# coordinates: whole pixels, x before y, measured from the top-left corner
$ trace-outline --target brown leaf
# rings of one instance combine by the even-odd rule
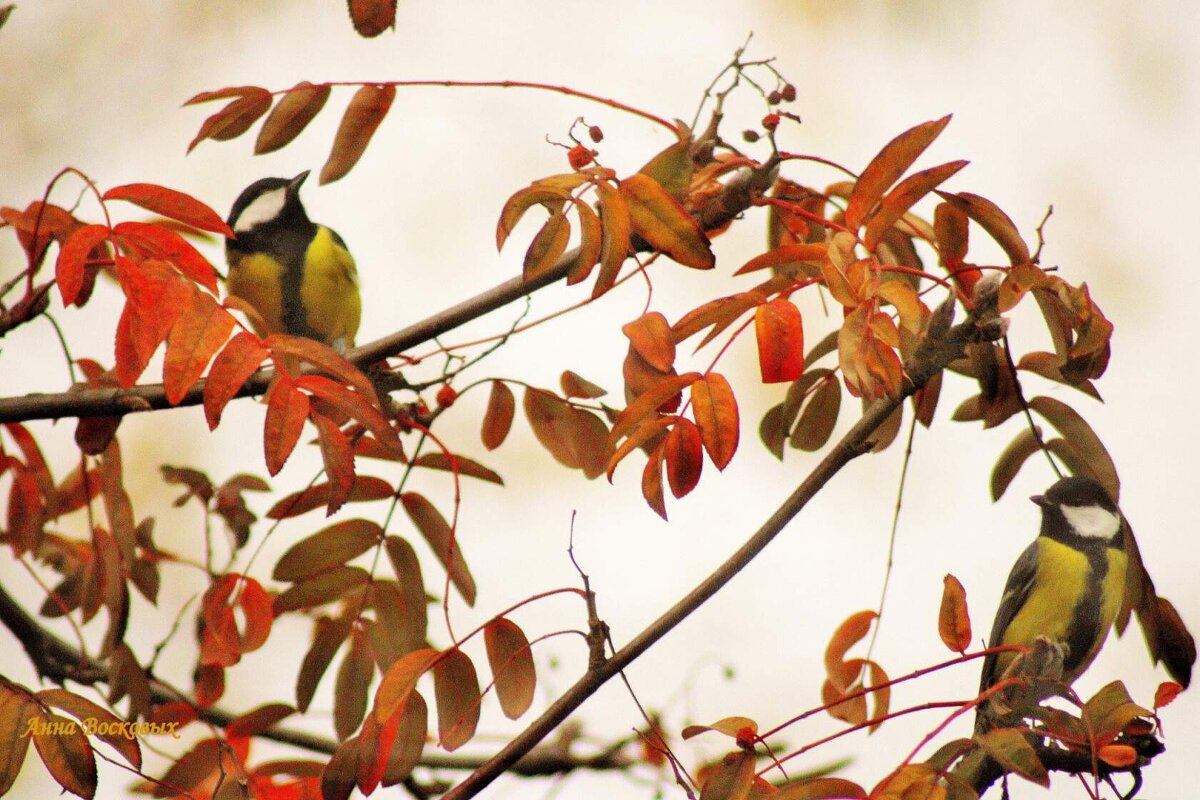
[[[40,715],[38,707],[27,692],[6,680],[0,680],[0,740],[6,744],[0,748],[0,795],[6,794],[13,785],[22,768],[30,739],[25,733],[28,729],[30,720]]]
[[[290,518],[327,505],[330,494],[329,484],[322,483],[282,498],[267,513],[267,517],[273,519],[283,519]],[[393,497],[393,489],[391,484],[376,477],[358,475],[347,502],[366,502]]]
[[[952,575],[947,574],[944,578],[944,589],[939,611],[938,626],[939,635],[948,648],[955,652],[964,653],[971,643],[971,626],[967,606],[965,590],[960,582]]]
[[[1013,772],[1044,787],[1049,787],[1049,779],[1046,769],[1039,759],[1033,748],[1022,733],[1013,728],[997,728],[977,736],[976,740],[980,746],[1007,771]]]
[[[580,200],[573,198],[572,202],[576,208],[580,230],[579,252],[568,273],[566,284],[573,285],[586,279],[600,258],[603,245],[603,226],[600,218],[590,205]]]
[[[948,115],[938,120],[922,123],[900,134],[891,141],[875,156],[855,182],[845,213],[845,226],[852,230],[857,229],[880,200],[887,189],[898,180],[941,132],[952,118]]]
[[[567,187],[554,182],[538,181],[516,192],[507,200],[502,208],[497,225],[496,236],[496,250],[500,251],[510,235],[526,212],[535,205],[542,204],[550,214],[560,213],[567,202],[571,200],[571,194]],[[583,182],[583,177],[579,175],[579,183]]]
[[[481,705],[481,693],[475,668],[470,658],[458,648],[444,653],[433,668],[436,704],[438,716],[439,738],[441,746],[448,751],[453,751],[473,738],[479,721]]]
[[[603,230],[600,269],[591,296],[594,300],[609,290],[615,283],[622,265],[628,256],[631,244],[632,226],[628,204],[619,192],[608,184],[601,182],[595,185],[600,202],[600,216]]]
[[[1120,484],[1111,456],[1091,427],[1074,409],[1061,401],[1047,396],[1038,396],[1029,400],[1028,406],[1048,421],[1080,454],[1087,463],[1095,479],[1103,485],[1115,502],[1119,500]]]
[[[515,411],[515,398],[512,391],[504,382],[497,380],[492,382],[488,403],[481,427],[481,438],[484,445],[488,450],[493,450],[503,443],[510,430]]]
[[[523,278],[528,281],[535,279],[553,267],[565,251],[570,237],[570,226],[565,214],[560,211],[554,211],[534,237],[526,252],[523,262]]]
[[[677,141],[656,155],[639,170],[640,173],[650,177],[674,197],[682,200],[686,194],[690,184],[694,167],[691,151],[693,141],[691,131],[680,122],[676,128]]]
[[[303,131],[321,110],[328,99],[331,89],[329,85],[315,85],[307,81],[302,81],[286,93],[277,103],[264,122],[255,143],[254,152],[257,155],[275,151],[290,143],[299,133]]]
[[[299,711],[304,712],[308,709],[320,679],[328,668],[335,654],[350,633],[351,626],[349,620],[337,620],[321,617],[316,620],[313,641],[302,660],[297,680],[296,691],[296,706]]]
[[[643,495],[649,506],[663,519],[667,521],[662,475],[664,452],[661,443],[650,454],[643,471],[641,486]]]
[[[791,432],[789,441],[791,446],[809,452],[815,452],[827,443],[836,425],[840,410],[841,398],[841,385],[829,370],[823,370],[825,377],[821,379],[820,385],[811,395]]]
[[[397,9],[397,0],[349,0],[348,5],[351,18],[356,32],[365,38],[374,38],[389,29],[394,29]]]
[[[330,155],[321,170],[320,183],[325,184],[343,177],[357,162],[364,152],[371,138],[388,112],[395,97],[395,85],[385,84],[381,85],[363,85],[351,100],[339,126]]]
[[[241,135],[271,107],[271,94],[265,90],[252,87],[247,87],[244,93],[239,96],[203,122],[198,132],[187,148],[188,153],[204,139],[212,139],[218,141],[227,141]]]
[[[506,618],[500,617],[488,622],[484,629],[484,636],[487,656],[498,698],[504,713],[509,719],[517,719],[529,708],[533,701],[536,685],[536,672],[529,643],[524,633],[517,625]]]
[[[755,754],[751,751],[739,750],[727,754],[717,768],[707,775],[701,789],[700,800],[746,800],[754,780]]]
[[[384,533],[377,523],[366,519],[351,519],[331,525],[295,543],[281,556],[274,569],[272,576],[275,580],[293,582],[318,574],[336,566],[342,566],[381,542]]]
[[[97,783],[95,757],[87,738],[80,725],[65,717],[50,713],[42,713],[34,724],[33,738],[36,749],[48,772],[63,789],[83,798],[93,798]]]
[[[1002,496],[1027,459],[1039,450],[1039,440],[1041,436],[1041,428],[1036,426],[1033,430],[1025,428],[1014,438],[1001,454],[993,468],[991,476],[991,496],[994,502]]]
[[[875,611],[860,611],[847,618],[837,629],[831,639],[825,653],[824,660],[827,676],[836,683],[842,674],[841,666],[845,661],[845,656],[849,649],[864,638],[869,631],[872,623],[878,616]],[[844,684],[838,688],[845,689]]]
[[[967,165],[968,161],[959,160],[951,162],[914,173],[897,184],[894,189],[883,198],[881,207],[868,221],[863,243],[868,251],[874,251],[886,232],[901,219],[908,210],[935,188]]]
[[[940,196],[982,227],[1001,247],[1008,256],[1012,265],[1024,264],[1030,260],[1028,245],[1024,241],[1010,217],[994,203],[986,198],[969,192],[951,193],[937,191]]]
[[[428,726],[428,712],[426,703],[420,692],[412,691],[401,712],[395,736],[382,778],[382,785],[392,786],[408,778],[419,762],[425,745]]]
[[[498,473],[474,460],[458,454],[448,454],[441,452],[429,452],[420,456],[412,462],[413,466],[450,472],[455,472],[461,476],[472,477],[499,485],[503,485],[504,481]]]
[[[451,581],[469,607],[474,605],[476,594],[475,582],[462,555],[461,547],[453,530],[442,515],[424,496],[413,492],[405,492],[400,498],[405,510],[412,521],[449,574]]]
[[[284,703],[269,703],[261,705],[250,711],[238,716],[226,725],[226,734],[230,736],[239,737],[259,735],[269,730],[279,722],[295,713],[296,709]]]
[[[369,579],[368,573],[363,568],[342,566],[334,568],[297,582],[276,597],[273,602],[274,611],[277,616],[287,611],[314,607],[336,601],[349,592],[367,583]]]
[[[339,740],[345,740],[358,729],[365,715],[369,688],[375,667],[367,637],[361,629],[351,629],[349,647],[336,676],[333,708],[334,728]]]

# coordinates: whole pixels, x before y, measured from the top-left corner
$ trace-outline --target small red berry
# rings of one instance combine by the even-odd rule
[[[577,170],[581,169],[591,163],[595,155],[594,151],[588,149],[581,145],[577,144],[570,149],[568,153],[568,159],[572,168]]]
[[[604,137],[602,129],[598,125],[593,125],[588,128],[588,135],[594,143],[598,143],[602,141]]]

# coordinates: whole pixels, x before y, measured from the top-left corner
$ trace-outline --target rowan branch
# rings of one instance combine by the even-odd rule
[[[993,341],[1003,335],[1005,325],[997,310],[998,284],[983,284],[973,309],[962,324],[951,327],[955,300],[952,295],[933,314],[925,341],[904,368],[907,379],[898,397],[875,400],[864,412],[862,416],[782,504],[742,546],[689,593],[604,662],[591,668],[537,719],[490,760],[443,796],[447,800],[464,800],[475,796],[540,742],[605,683],[620,672],[696,610],[750,563],[848,462],[870,450],[872,434],[904,400],[924,386],[936,374],[962,355],[968,342]]]
[[[362,368],[420,345],[565,278],[573,265],[578,252],[577,247],[565,253],[551,269],[529,280],[518,276],[387,336],[348,351],[345,358]],[[70,417],[114,416],[202,404],[205,382],[203,378],[187,392],[179,403],[169,404],[163,384],[147,384],[126,389],[112,388],[78,388],[62,393],[37,393],[0,399],[0,423]],[[752,206],[754,197],[770,189],[778,166],[778,158],[771,158],[756,169],[739,173],[695,215],[705,231],[718,229]],[[255,373],[239,390],[236,397],[256,396],[265,392],[274,376],[274,369],[262,369]],[[635,239],[633,250],[650,250],[646,242]]]

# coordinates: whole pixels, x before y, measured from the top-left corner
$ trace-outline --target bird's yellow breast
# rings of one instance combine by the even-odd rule
[[[1004,632],[1001,643],[1030,646],[1039,635],[1065,643],[1070,637],[1072,624],[1076,623],[1085,603],[1098,604],[1098,634],[1076,668],[1063,677],[1068,684],[1090,664],[1106,638],[1117,613],[1123,596],[1127,560],[1125,552],[1106,547],[1107,570],[1098,585],[1087,555],[1079,550],[1044,536],[1037,539],[1038,554],[1036,576],[1028,598]],[[1004,671],[1016,654],[1006,653],[1000,655],[997,675]]]
[[[342,349],[353,346],[361,317],[361,302],[354,259],[329,228],[318,225],[318,230],[308,247],[305,257],[305,272],[300,291],[309,326],[319,333],[329,345]]]
[[[258,332],[263,335],[284,330],[282,304],[282,276],[285,266],[272,256],[262,253],[249,253],[241,256],[231,263],[227,286],[229,294],[240,297],[254,307],[262,317],[267,330]]]

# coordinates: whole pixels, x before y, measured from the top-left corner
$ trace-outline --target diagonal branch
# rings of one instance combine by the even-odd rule
[[[926,340],[904,369],[908,379],[899,397],[877,400],[757,531],[717,569],[604,663],[590,669],[538,718],[489,761],[444,795],[446,800],[464,800],[475,796],[541,741],[605,683],[630,664],[698,608],[751,562],[848,462],[871,449],[873,433],[904,400],[924,386],[928,380],[960,356],[969,342],[999,339],[1005,326],[997,311],[997,284],[986,286],[976,299],[976,305],[964,323],[950,328],[955,298],[950,298],[934,313]]]
[[[564,254],[552,268],[530,280],[516,277],[387,336],[348,351],[346,358],[361,367],[401,353],[567,277],[578,252],[577,248]],[[202,401],[205,381],[201,380],[173,407],[169,402],[162,384],[141,385],[128,389],[78,389],[56,394],[38,393],[0,399],[0,423],[69,417],[115,416],[174,407],[199,405]],[[766,191],[774,179],[778,164],[778,158],[772,158],[756,169],[739,173],[695,215],[704,230],[717,230],[750,207],[755,196]],[[266,390],[274,374],[274,370],[264,369],[255,373],[237,393],[237,397],[260,395]],[[650,245],[635,240],[634,249],[648,250]]]

